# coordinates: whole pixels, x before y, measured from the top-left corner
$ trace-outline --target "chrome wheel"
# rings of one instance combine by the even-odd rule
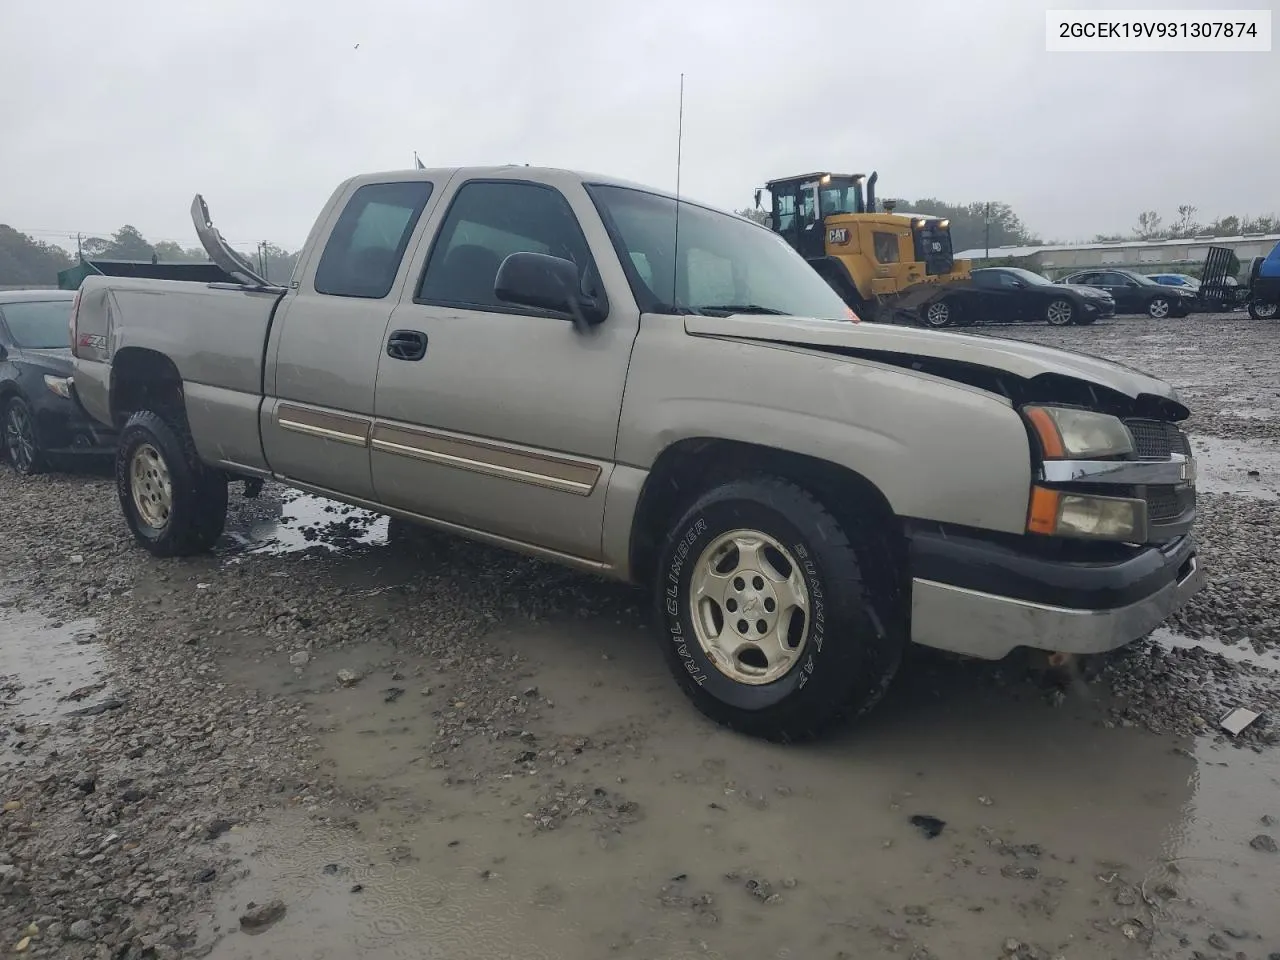
[[[34,427],[29,411],[23,403],[15,401],[8,406],[5,417],[4,431],[6,452],[13,467],[20,473],[28,473],[36,462],[37,451]]]
[[[1064,299],[1051,301],[1046,311],[1047,324],[1055,326],[1069,325],[1072,321],[1074,314],[1073,304]]]
[[[926,322],[928,326],[938,328],[949,326],[951,323],[951,309],[949,305],[946,301],[939,301],[930,305],[926,312]]]
[[[1154,319],[1163,319],[1169,316],[1171,309],[1171,305],[1169,301],[1163,298],[1156,298],[1149,303],[1148,311],[1148,315]]]
[[[755,530],[739,529],[724,534],[712,541],[699,555],[690,584],[691,623],[702,651],[718,670],[736,682],[758,686],[776,681],[789,672],[802,656],[809,638],[809,593],[799,567],[789,551],[771,536]]]
[[[130,464],[130,485],[133,502],[139,516],[145,524],[154,529],[164,529],[172,511],[172,487],[168,465],[157,449],[149,444],[142,444],[134,451]]]

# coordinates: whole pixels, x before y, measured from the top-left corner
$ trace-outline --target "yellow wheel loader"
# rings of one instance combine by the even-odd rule
[[[889,322],[904,320],[939,327],[966,325],[973,320],[964,316],[958,302],[947,297],[952,290],[972,284],[969,261],[954,260],[949,220],[926,215],[895,211],[893,202],[885,201],[878,210],[875,195],[876,171],[870,175],[817,172],[771,180],[754,194],[758,210],[766,190],[773,201],[765,223],[802,254],[863,320]]]

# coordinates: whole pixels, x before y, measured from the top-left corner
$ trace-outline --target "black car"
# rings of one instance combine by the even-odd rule
[[[1105,292],[1083,287],[1073,288],[1058,286],[1039,274],[1024,269],[1008,267],[991,267],[972,270],[972,285],[958,287],[943,300],[929,305],[924,312],[925,324],[932,327],[967,325],[977,322],[1013,323],[1024,322],[1045,322],[1057,326],[1090,324],[1100,317],[1113,316],[1116,305]]]
[[[1197,303],[1197,294],[1193,291],[1159,284],[1142,274],[1127,269],[1108,268],[1081,271],[1060,279],[1057,283],[1063,285],[1084,285],[1100,289],[1109,293],[1115,301],[1117,313],[1144,313],[1155,319],[1187,316]]]
[[[19,474],[35,474],[55,460],[72,455],[109,455],[114,451],[115,435],[91,420],[74,400],[71,387],[72,359],[68,339],[74,292],[55,290],[0,291],[0,425],[3,454]]]

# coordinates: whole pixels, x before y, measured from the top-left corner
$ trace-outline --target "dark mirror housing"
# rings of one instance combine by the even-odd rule
[[[509,255],[502,261],[495,278],[494,292],[498,299],[510,303],[565,314],[577,324],[596,325],[605,320],[606,310],[597,299],[583,293],[577,265],[567,259],[530,252],[517,252]]]
[[[755,205],[756,209],[759,209],[761,205],[762,191],[761,189],[756,189],[754,193],[754,197]]]

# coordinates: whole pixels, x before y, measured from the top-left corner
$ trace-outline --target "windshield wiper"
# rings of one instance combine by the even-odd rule
[[[789,316],[789,312],[755,304],[722,304],[718,305],[698,305],[697,311],[703,313],[721,313],[725,315],[740,314],[753,314],[783,316]]]

